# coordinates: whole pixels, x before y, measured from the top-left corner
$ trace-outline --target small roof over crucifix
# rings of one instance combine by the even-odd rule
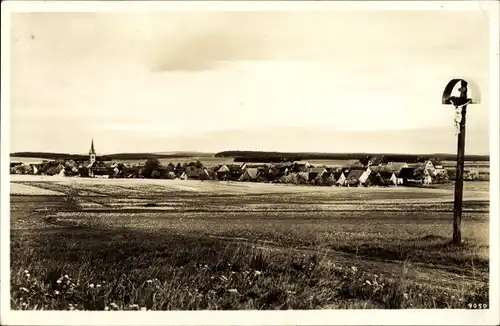
[[[481,101],[481,95],[478,86],[471,80],[467,80],[457,78],[450,80],[446,86],[442,96],[442,104],[452,104],[456,106],[458,105],[471,104],[479,104]],[[453,96],[453,92],[455,88],[460,82],[460,86],[457,90],[461,93],[465,93],[467,95],[465,97],[459,96]]]

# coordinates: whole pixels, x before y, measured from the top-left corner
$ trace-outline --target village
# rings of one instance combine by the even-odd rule
[[[448,183],[454,180],[454,168],[444,167],[438,158],[424,159],[414,162],[407,162],[389,161],[385,155],[370,156],[357,160],[349,160],[342,166],[314,165],[307,161],[281,162],[277,163],[235,162],[231,164],[222,164],[210,166],[204,165],[201,161],[170,163],[164,167],[158,159],[152,158],[148,159],[143,163],[131,164],[109,161],[104,161],[97,156],[92,139],[88,160],[83,161],[67,160],[45,160],[35,163],[11,162],[10,174],[24,174],[73,177],[102,178],[139,178],[222,181],[258,182],[323,186],[340,186],[353,187],[360,186],[371,187],[375,186],[380,187],[413,185],[424,185]],[[466,169],[463,180],[470,181],[484,180],[486,175],[480,175],[476,169]]]

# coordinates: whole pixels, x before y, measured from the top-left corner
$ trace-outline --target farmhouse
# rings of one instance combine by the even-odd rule
[[[379,173],[371,173],[363,184],[365,186],[386,186],[385,180],[383,179]]]
[[[346,178],[345,174],[341,171],[335,171],[337,172],[332,172],[332,178],[335,180],[335,184],[339,186],[344,186],[346,183]]]
[[[196,180],[211,180],[212,178],[208,172],[207,169],[203,168],[192,168],[194,167],[186,169],[186,170],[181,176],[183,180],[187,179]]]
[[[240,177],[238,180],[241,181],[253,181],[253,182],[257,181],[258,178],[260,173],[259,172],[258,168],[246,168],[244,172]]]
[[[309,173],[309,176],[308,176],[310,180],[313,180],[317,178],[322,178],[320,177],[324,176],[322,175],[328,171],[324,168],[309,168],[307,172]]]
[[[430,170],[432,175],[434,175],[436,171],[436,169],[434,165],[431,160],[427,160],[427,161],[419,163],[413,163],[408,165],[408,167],[415,168],[417,168],[425,170]]]
[[[359,162],[364,166],[378,166],[389,163],[384,155],[379,155],[377,156],[368,156],[360,159]]]
[[[299,181],[299,183],[306,182],[310,180],[309,177],[309,172],[298,172],[297,175],[297,177]]]
[[[363,183],[367,179],[368,175],[366,175],[366,171],[359,169],[352,169],[348,174],[346,178],[345,184],[348,186],[357,186]]]
[[[404,168],[400,170],[399,177],[403,180],[403,184],[413,183],[420,182],[420,180],[416,180],[415,174],[416,168],[412,167],[407,167],[409,168]]]
[[[230,172],[230,170],[227,165],[223,165],[218,169],[217,168],[216,172],[218,179],[222,180],[226,180]]]
[[[397,177],[396,177],[395,173],[387,171],[381,171],[377,173],[383,178],[385,185],[397,185],[398,183]]]
[[[426,169],[424,172],[423,180],[422,180],[424,184],[431,184],[433,181],[432,175],[433,176],[435,172],[435,170]]]

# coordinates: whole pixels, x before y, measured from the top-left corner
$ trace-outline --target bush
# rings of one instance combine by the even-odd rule
[[[446,183],[450,181],[450,179],[447,171],[443,169],[444,170],[438,170],[438,171],[434,177],[434,183]]]
[[[155,170],[157,170],[161,168],[161,164],[159,160],[156,158],[150,158],[145,162],[145,166],[141,169],[141,173],[140,173],[143,177],[148,178],[153,177],[152,174]]]

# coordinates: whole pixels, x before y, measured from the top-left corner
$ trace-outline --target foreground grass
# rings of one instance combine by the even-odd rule
[[[488,290],[486,285],[471,284],[457,289],[445,289],[407,281],[404,277],[408,271],[404,263],[390,275],[376,274],[355,264],[337,264],[326,255],[268,251],[245,245],[236,245],[213,239],[190,237],[167,233],[163,234],[146,233],[125,229],[112,231],[63,229],[43,234],[24,231],[12,234],[12,271],[11,280],[13,309],[68,309],[95,310],[118,309],[182,310],[201,309],[285,309],[352,308],[462,308],[469,302],[488,303]]]
[[[271,212],[212,212],[181,214],[177,212],[99,213],[82,212],[77,194],[68,192],[66,197],[35,196],[31,197],[11,197],[11,303],[12,309],[100,310],[289,309],[380,308],[466,308],[469,303],[488,304],[488,258],[479,253],[487,249],[484,244],[479,244],[474,240],[482,236],[484,219],[473,214],[464,228],[465,244],[459,248],[446,245],[449,223],[429,210],[423,219],[417,214],[385,213],[321,212],[315,213]],[[202,207],[205,198],[201,195],[187,202]],[[228,197],[219,203],[221,208],[235,199]],[[47,208],[48,212],[34,212],[41,208]],[[240,239],[252,239],[248,243]]]

